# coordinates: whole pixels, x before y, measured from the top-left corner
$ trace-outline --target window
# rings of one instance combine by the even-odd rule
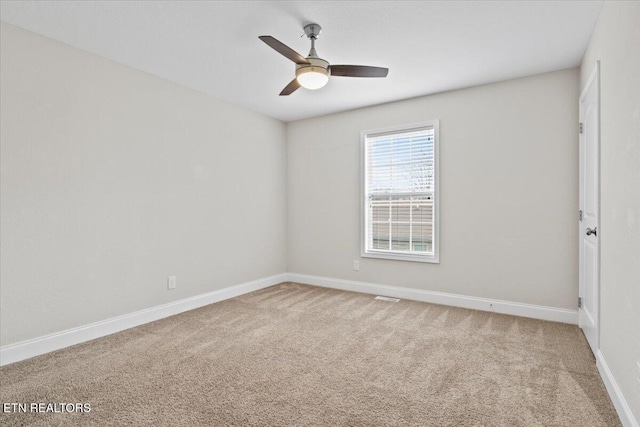
[[[419,124],[362,132],[361,136],[363,169],[362,256],[367,257],[439,263],[438,197],[438,120]]]

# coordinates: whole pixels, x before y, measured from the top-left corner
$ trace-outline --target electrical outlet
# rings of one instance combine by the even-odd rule
[[[175,289],[177,285],[176,282],[176,276],[169,276],[167,280],[167,286],[168,290],[170,290]]]
[[[358,260],[354,260],[353,263],[353,270],[358,271],[360,270],[360,262]]]

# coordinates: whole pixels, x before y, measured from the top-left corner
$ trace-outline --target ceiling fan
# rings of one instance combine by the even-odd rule
[[[326,85],[330,76],[355,77],[386,77],[388,73],[388,68],[367,66],[351,65],[330,65],[329,62],[319,57],[315,49],[315,43],[321,31],[321,25],[314,23],[304,26],[304,31],[306,35],[311,41],[311,50],[306,58],[273,37],[271,36],[260,36],[259,39],[281,54],[295,63],[296,67],[295,73],[296,77],[281,91],[280,96],[285,96],[289,95],[301,87],[314,90],[321,88]]]

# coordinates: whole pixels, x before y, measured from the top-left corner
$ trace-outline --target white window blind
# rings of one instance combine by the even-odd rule
[[[384,258],[419,260],[437,260],[436,223],[436,125],[432,124],[405,129],[367,133],[363,137],[364,153],[364,199],[363,256],[377,255]]]

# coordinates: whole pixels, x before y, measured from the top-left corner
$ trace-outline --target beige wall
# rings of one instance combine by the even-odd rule
[[[597,61],[601,60],[601,214],[599,231],[601,255],[600,278],[600,349],[636,419],[640,422],[640,3],[605,1],[604,5],[582,63],[581,72],[581,87],[584,87]]]
[[[286,240],[285,124],[3,23],[1,27],[1,262],[1,345],[5,345],[286,271]],[[177,275],[178,289],[168,292],[165,283],[168,275]]]
[[[290,272],[391,285],[564,308],[577,309],[577,131],[578,69],[562,71],[445,93],[290,123],[287,128],[288,150],[288,259]],[[441,263],[432,264],[360,258],[360,130],[440,119]],[[360,260],[360,271],[352,270],[353,260]]]

